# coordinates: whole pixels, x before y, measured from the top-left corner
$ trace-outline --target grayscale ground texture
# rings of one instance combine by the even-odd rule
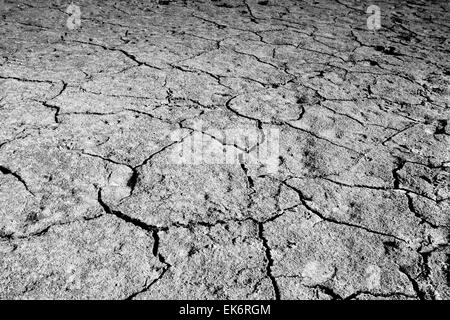
[[[287,1],[228,0],[212,1],[74,1],[81,9],[81,27],[71,30],[67,27],[69,1],[0,1],[0,299],[450,299],[449,257],[450,197],[450,55],[449,1]],[[172,150],[193,134],[210,135],[212,131],[234,128],[279,129],[279,170],[269,174],[264,166],[244,162],[236,164],[175,164],[169,160]],[[366,9],[371,3],[381,7],[381,30],[368,30]],[[169,134],[178,130],[182,138],[174,141]],[[192,126],[197,120],[204,122],[201,131]]]

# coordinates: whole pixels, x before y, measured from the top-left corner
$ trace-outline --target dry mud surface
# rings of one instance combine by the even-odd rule
[[[75,1],[81,10],[81,26],[69,29],[66,1],[0,1],[0,299],[58,298],[64,299],[450,299],[449,250],[450,205],[449,8],[448,1],[376,1],[381,11],[381,30],[367,30],[366,1],[254,1]],[[213,133],[229,129],[279,130],[278,170],[270,173],[264,165],[252,163],[178,164],[170,160],[175,148],[195,135],[208,137],[225,147],[251,152],[245,145],[227,144]]]

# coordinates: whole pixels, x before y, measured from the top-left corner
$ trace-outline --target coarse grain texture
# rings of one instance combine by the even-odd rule
[[[448,1],[377,1],[381,14],[381,30],[367,29],[367,1],[325,0],[110,1],[73,1],[81,10],[81,25],[69,29],[69,1],[1,0],[0,5],[0,241],[0,299],[450,299],[450,105],[450,6]],[[219,149],[235,148],[251,154],[241,143],[227,144],[216,132],[241,128],[257,131],[257,144],[268,130],[279,130],[278,171],[268,173],[265,168],[247,163],[173,163],[172,154],[194,137],[206,138]]]

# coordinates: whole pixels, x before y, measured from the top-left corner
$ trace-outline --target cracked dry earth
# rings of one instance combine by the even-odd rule
[[[0,86],[0,299],[450,299],[449,250],[450,204],[449,3],[445,1],[376,1],[381,10],[382,30],[367,30],[366,1],[149,1],[76,1],[81,10],[81,27],[71,30],[66,26],[68,1],[1,1]],[[268,173],[263,164],[176,164],[170,161],[170,153],[192,135],[210,136],[217,143],[225,143],[210,132],[232,128],[279,129],[279,164],[277,173]],[[199,130],[192,125],[200,119],[204,126]],[[174,131],[182,133],[177,141],[170,137]]]

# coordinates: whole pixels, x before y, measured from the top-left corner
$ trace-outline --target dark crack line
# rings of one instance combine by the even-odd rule
[[[282,123],[294,129],[301,131],[310,135],[319,140],[321,140],[331,144],[336,147],[342,148],[354,153],[359,154],[357,155],[363,156],[364,154],[359,151],[355,150],[351,148],[337,143],[324,137],[320,136],[313,132],[296,126],[287,121],[285,121]]]
[[[1,165],[0,166],[0,172],[5,175],[11,175],[19,181],[31,195],[35,196],[33,192],[31,192],[26,183],[20,175]]]
[[[48,100],[52,100],[58,97],[63,94],[63,92],[67,89],[68,85],[68,83],[62,80],[61,83],[62,81],[62,86],[58,93],[50,99]]]
[[[123,300],[133,300],[136,296],[140,294],[148,291],[154,284],[160,280],[169,269],[171,267],[168,263],[167,265],[163,270],[159,276],[150,283],[148,284],[149,285],[145,284],[143,289],[130,295]]]
[[[408,192],[406,192],[407,201],[409,210],[412,213],[419,219],[420,219],[420,224],[422,224],[424,223],[428,225],[432,228],[434,229],[443,228],[447,226],[442,226],[431,222],[427,220],[427,219],[417,212],[414,206],[412,197],[410,193]]]
[[[146,66],[153,69],[162,70],[161,68],[154,66],[142,61],[138,60],[136,56],[122,49],[115,48],[111,48],[104,45],[84,41],[76,40],[71,40],[71,42],[81,43],[82,44],[96,46],[108,51],[119,52],[134,62],[139,66]]]
[[[181,125],[181,128],[188,130],[191,130],[191,132],[199,133],[203,135],[205,135],[218,142],[224,146],[229,147],[233,147],[241,152],[241,153],[238,154],[246,153],[248,154],[257,144],[251,148],[243,147],[241,147],[235,143],[227,143],[221,139],[215,136],[204,131],[198,130],[197,129]]]
[[[274,262],[271,254],[271,250],[268,244],[268,240],[265,238],[264,234],[263,223],[261,222],[257,222],[258,226],[258,235],[262,242],[265,252],[265,256],[267,260],[266,268],[266,272],[272,284],[274,292],[275,298],[275,300],[280,300],[280,290],[277,283],[275,278],[272,273],[272,269]]]
[[[388,142],[398,135],[408,130],[416,125],[417,124],[412,124],[403,129],[390,136],[381,143],[384,147],[385,146],[387,142]]]
[[[138,219],[129,216],[119,211],[113,210],[103,201],[101,194],[101,187],[98,190],[98,202],[105,212],[106,213],[114,216],[127,223],[129,223],[143,230],[153,237],[154,242],[153,245],[152,253],[158,260],[158,261],[166,266],[164,270],[166,270],[171,267],[171,266],[159,252],[159,238],[158,231],[166,231],[169,229],[166,227],[157,227],[146,223]],[[147,290],[154,282],[144,288],[141,292],[143,292]],[[130,296],[129,299],[133,298],[136,294],[141,293],[139,292]],[[159,276],[162,277],[162,274]]]
[[[55,111],[54,115],[54,119],[55,123],[60,123],[59,119],[60,111],[60,107],[59,107],[55,105],[50,104],[46,101],[41,101],[41,104],[48,108],[53,110]]]
[[[27,235],[20,235],[10,234],[2,235],[0,232],[0,238],[3,238],[9,240],[7,241],[18,240],[22,240],[31,239],[35,237],[39,237],[47,234],[53,227],[60,226],[64,226],[79,222],[86,221],[94,220],[99,218],[103,216],[102,214],[98,214],[100,215],[96,215],[89,217],[83,217],[79,219],[69,220],[71,221],[53,223],[44,227],[41,229],[37,231],[31,233]]]
[[[403,292],[390,292],[386,293],[378,292],[373,292],[369,290],[361,290],[363,291],[358,291],[344,298],[343,300],[352,300],[358,298],[358,296],[363,295],[363,294],[370,295],[374,297],[387,298],[396,297],[411,298],[415,298],[417,297]]]
[[[10,76],[0,76],[0,79],[9,80],[14,80],[23,82],[40,83],[45,83],[54,85],[56,83],[49,80],[44,80],[32,79],[22,78]]]
[[[333,300],[343,300],[343,298],[332,289],[326,286],[319,284],[318,285],[310,286],[306,286],[309,288],[317,289],[321,291],[329,296],[333,298]]]
[[[176,144],[184,142],[184,140],[191,136],[192,135],[186,135],[186,136],[165,146],[161,148],[157,151],[153,153],[149,156],[140,164],[134,167],[133,169],[137,169],[145,165],[154,157],[159,154],[163,152],[167,149],[171,147]]]
[[[330,179],[326,177],[322,177],[318,176],[317,178],[319,178],[341,186],[352,188],[363,188],[375,190],[394,191],[405,193],[410,193],[415,195],[421,197],[425,198],[436,203],[439,203],[444,202],[450,200],[450,198],[434,199],[424,194],[419,193],[409,189],[401,187],[396,188],[394,187],[372,186],[368,185],[364,185],[356,184],[352,185],[342,182]]]
[[[103,209],[107,214],[110,214],[115,216],[121,220],[122,220],[135,226],[147,232],[152,235],[153,235],[154,231],[156,230],[157,231],[161,229],[157,227],[152,225],[147,224],[144,222],[138,219],[129,216],[119,211],[113,210],[103,201],[101,194],[102,189],[100,187],[98,190],[98,199],[97,197],[98,202]]]
[[[400,266],[399,271],[406,276],[411,284],[414,291],[419,299],[420,300],[426,300],[426,293],[420,288],[419,284],[416,279],[415,279],[407,272],[406,268]]]
[[[305,208],[316,215],[323,220],[336,224],[343,225],[364,230],[370,233],[375,234],[382,236],[393,238],[402,242],[407,243],[407,241],[394,235],[389,234],[379,231],[373,230],[367,227],[348,222],[337,220],[333,218],[326,216],[310,206],[307,202],[312,200],[307,198],[306,198],[300,190],[290,185],[284,181],[282,181],[283,184],[297,193],[302,204]]]

